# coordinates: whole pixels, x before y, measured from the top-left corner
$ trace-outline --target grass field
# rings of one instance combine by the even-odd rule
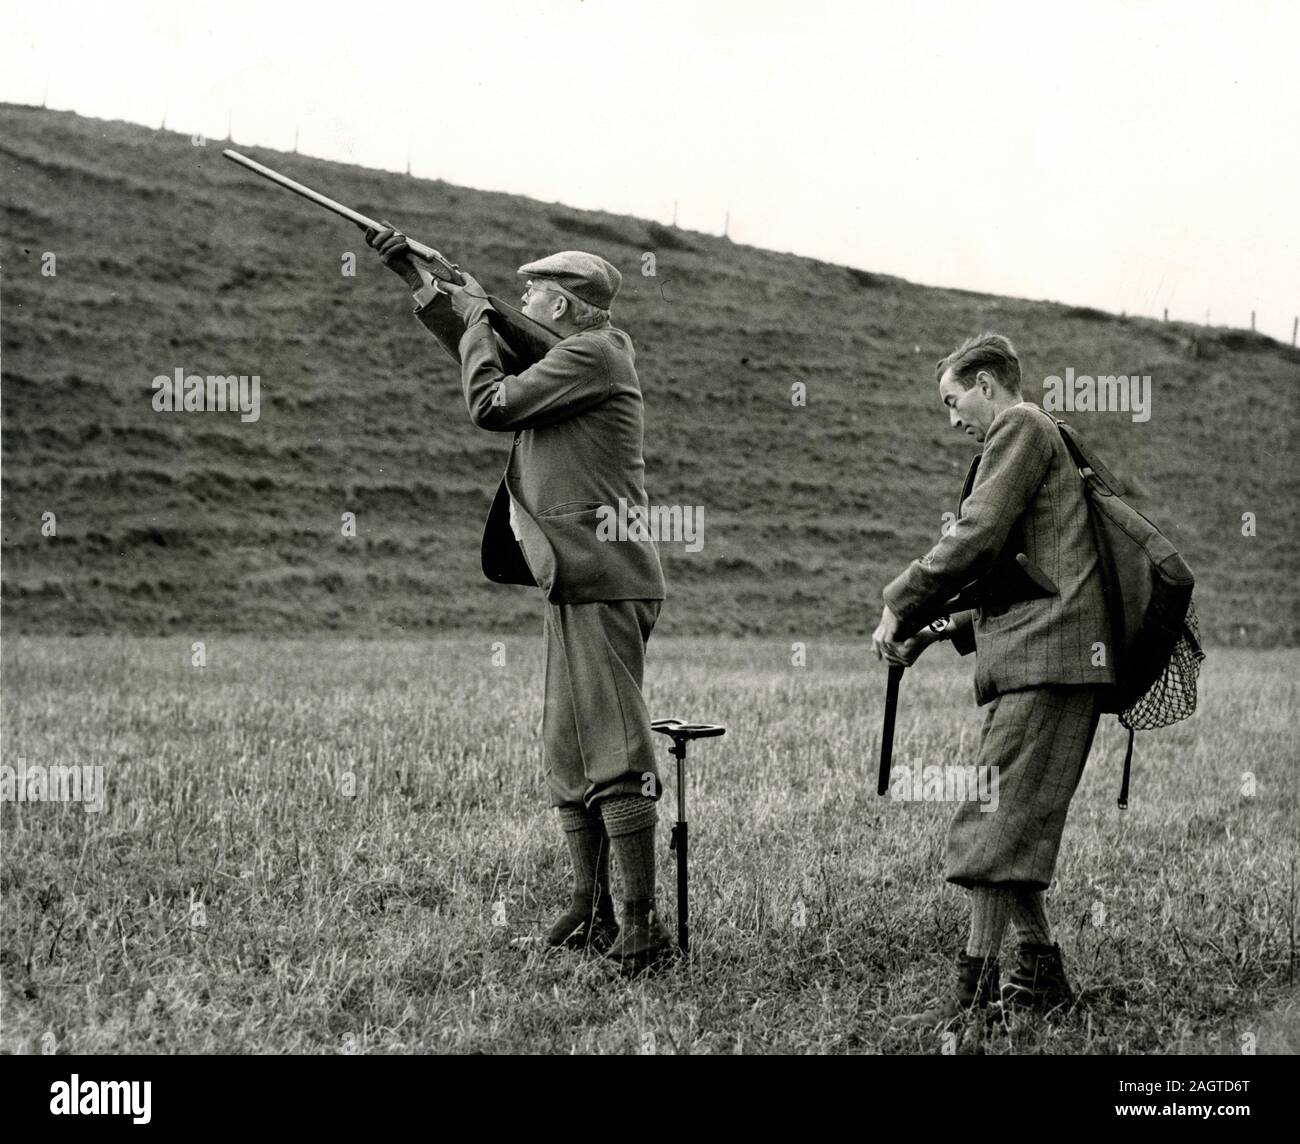
[[[540,793],[540,630],[536,639],[479,640],[386,642],[211,639],[199,669],[186,640],[10,638],[4,647],[4,763],[104,765],[108,792],[102,814],[75,805],[3,804],[3,1050],[7,1052],[844,1052],[951,1051],[937,1035],[891,1033],[888,1022],[945,986],[965,922],[963,895],[939,877],[947,806],[878,800],[874,786],[884,672],[854,643],[809,642],[806,667],[792,666],[789,642],[652,640],[647,691],[654,714],[724,721],[731,731],[691,753],[693,964],[628,984],[603,962],[541,951],[535,938],[568,896],[561,840]],[[1299,786],[1293,724],[1300,652],[1213,651],[1202,672],[1202,707],[1192,721],[1139,738],[1131,809],[1115,809],[1123,740],[1107,716],[1071,816],[1049,906],[1089,1014],[1054,1026],[1033,1022],[960,1041],[958,1052],[1152,1053],[1300,1051],[1295,965]],[[966,663],[937,648],[905,680],[895,764],[969,761],[978,730]],[[662,901],[671,913],[670,799],[662,806]]]

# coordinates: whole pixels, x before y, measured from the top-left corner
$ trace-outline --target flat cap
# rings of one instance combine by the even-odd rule
[[[590,253],[579,251],[563,251],[521,266],[518,273],[523,276],[554,280],[581,300],[600,309],[609,309],[621,286],[622,277],[618,269],[605,259]]]

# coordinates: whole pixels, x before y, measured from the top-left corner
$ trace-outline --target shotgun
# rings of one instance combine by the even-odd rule
[[[878,795],[883,796],[888,793],[889,787],[893,740],[899,689],[904,669],[901,665],[889,664],[888,669],[885,710],[881,741],[881,750],[878,777]]]
[[[488,296],[492,311],[489,319],[494,329],[518,359],[518,368],[525,368],[539,360],[560,340],[557,334],[496,297]],[[249,170],[366,230],[380,230],[383,224],[232,149],[223,149],[223,157]],[[407,242],[412,257],[422,264],[435,279],[459,286],[464,284],[464,279],[458,268],[433,248],[408,237]],[[454,357],[454,346],[439,338]]]
[[[914,635],[929,623],[942,617],[975,608],[989,608],[1058,594],[1057,586],[1023,553],[1017,553],[1011,558],[998,562],[987,572],[961,589],[956,595],[944,602],[921,609],[899,628],[897,639],[901,642]],[[888,792],[899,689],[905,668],[891,663],[888,668],[878,776],[878,795],[883,796]]]

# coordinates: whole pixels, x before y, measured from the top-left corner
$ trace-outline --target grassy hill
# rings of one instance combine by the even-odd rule
[[[195,639],[218,632],[536,630],[536,593],[488,585],[478,570],[478,536],[510,442],[468,424],[455,368],[410,315],[407,294],[348,226],[225,162],[215,141],[0,104],[0,260],[3,264],[3,613],[9,632],[178,634]],[[595,249],[626,274],[615,321],[634,336],[646,402],[648,483],[653,503],[704,505],[704,550],[662,546],[670,596],[660,631],[805,636],[872,629],[883,583],[936,539],[973,450],[949,429],[933,388],[933,362],[966,335],[987,327],[1010,335],[1021,351],[1031,398],[1049,373],[1150,373],[1154,391],[1151,421],[1134,424],[1126,413],[1080,414],[1071,418],[1143,496],[1136,502],[1168,530],[1197,570],[1202,624],[1218,643],[1297,642],[1296,438],[1300,353],[1262,336],[1110,315],[1086,309],[933,288],[632,219],[254,149],[267,162],[435,245],[507,297],[515,296],[517,265],[558,248]],[[175,371],[261,376],[261,419],[243,424],[236,413],[155,413],[151,379]],[[356,513],[357,537],[341,536],[342,513]],[[657,277],[640,275],[643,252],[655,253]],[[793,384],[807,386],[807,407],[791,405]],[[1245,512],[1257,515],[1257,536],[1242,537]],[[43,513],[55,513],[57,535],[42,536]],[[346,251],[357,254],[356,276],[341,273]],[[56,274],[42,274],[44,253],[54,252]]]

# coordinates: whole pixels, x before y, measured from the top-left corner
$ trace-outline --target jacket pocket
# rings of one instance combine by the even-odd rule
[[[585,513],[594,513],[601,509],[606,507],[603,502],[581,501],[570,501],[549,507],[536,514],[539,519],[551,519],[576,516]]]
[[[611,565],[616,565],[620,558],[619,545],[606,542],[601,535],[601,504],[563,512],[554,512],[539,518],[539,524],[545,533],[555,555],[557,584],[565,593],[587,588],[598,593]],[[556,506],[567,510],[571,505]]]
[[[977,627],[977,632],[1002,634],[1021,628],[1028,624],[1035,624],[1051,612],[1054,596],[1018,601],[981,611]]]

